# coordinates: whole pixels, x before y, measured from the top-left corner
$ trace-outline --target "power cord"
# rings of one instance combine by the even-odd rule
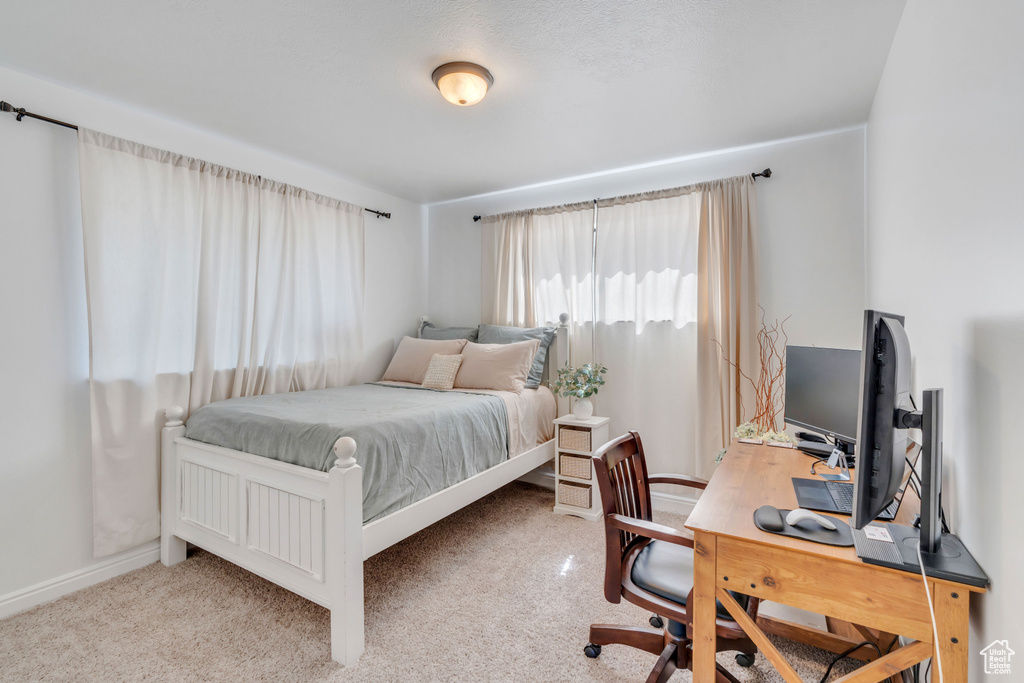
[[[882,653],[877,644],[869,641],[864,641],[856,645],[837,655],[830,663],[819,683],[826,683],[826,682],[834,667],[839,661],[855,651],[865,646],[870,646],[875,648],[881,658]]]
[[[917,545],[917,554],[921,573],[926,593],[933,630],[934,644],[934,659],[937,660],[937,666],[939,674],[939,683],[944,683],[943,676],[939,643],[939,639],[935,614],[925,569],[919,541]],[[927,680],[928,669],[925,676]],[[931,660],[928,668],[930,671]]]

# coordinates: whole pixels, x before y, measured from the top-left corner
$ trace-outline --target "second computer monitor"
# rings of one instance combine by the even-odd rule
[[[860,406],[859,395],[861,364],[861,352],[857,350],[796,346],[786,346],[785,418],[786,423],[835,437],[849,444],[856,442]]]

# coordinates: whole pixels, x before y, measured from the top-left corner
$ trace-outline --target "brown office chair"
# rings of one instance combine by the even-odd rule
[[[676,474],[648,476],[642,443],[638,432],[632,431],[600,447],[594,458],[603,509],[607,550],[604,591],[607,601],[617,604],[622,598],[653,612],[651,626],[662,626],[662,616],[669,622],[661,629],[600,624],[590,626],[590,643],[583,650],[591,659],[600,655],[602,646],[615,643],[631,646],[660,656],[648,679],[648,683],[667,681],[676,669],[691,668],[692,619],[686,610],[692,596],[693,540],[691,533],[651,522],[650,484],[673,484],[704,489],[707,481]],[[717,651],[738,651],[737,662],[744,667],[753,665],[756,647],[719,602],[716,624]],[[758,599],[732,593],[752,618],[756,619]],[[737,683],[737,679],[717,664],[717,679]]]

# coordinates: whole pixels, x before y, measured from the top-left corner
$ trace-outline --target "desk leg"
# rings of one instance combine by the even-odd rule
[[[716,678],[715,664],[716,646],[716,579],[717,575],[716,556],[716,536],[697,531],[694,536],[694,593],[692,609],[693,629],[693,683],[713,683]]]
[[[945,583],[933,582],[931,586],[938,629],[938,647],[942,662],[943,680],[948,682],[957,681],[967,681],[969,652],[968,642],[969,634],[969,604],[970,592],[966,589]]]

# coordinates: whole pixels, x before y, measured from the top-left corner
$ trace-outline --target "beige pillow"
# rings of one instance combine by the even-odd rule
[[[466,339],[442,340],[436,340],[418,339],[406,336],[401,341],[390,364],[382,377],[382,381],[398,381],[409,382],[422,385],[432,358],[435,354],[446,355],[458,355],[467,343]]]
[[[452,389],[455,379],[463,360],[462,355],[448,355],[434,354],[428,367],[422,386],[427,388],[440,389]]]
[[[456,388],[488,389],[519,392],[525,387],[528,374],[539,345],[539,340],[529,340],[508,344],[489,344],[467,343],[462,352],[463,360],[455,382]]]

